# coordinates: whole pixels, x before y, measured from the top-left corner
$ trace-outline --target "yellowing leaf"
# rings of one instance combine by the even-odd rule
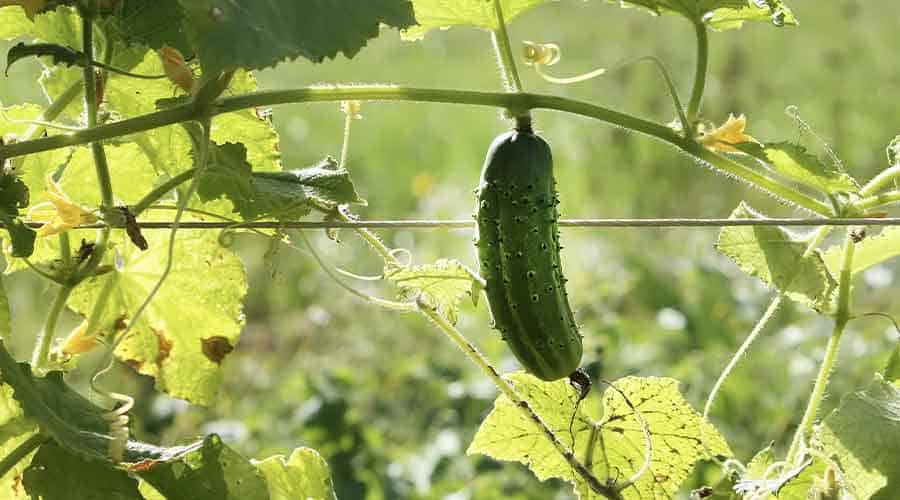
[[[747,120],[743,113],[737,118],[730,114],[728,120],[722,125],[714,130],[702,134],[699,140],[701,144],[712,151],[737,153],[741,151],[735,147],[736,145],[750,142],[756,144],[757,140],[745,133]]]
[[[37,236],[44,237],[65,232],[78,225],[94,223],[99,219],[86,209],[75,203],[63,192],[59,184],[48,178],[46,196],[53,208],[48,210],[43,210],[39,205],[29,212],[29,216],[36,221],[46,222],[37,232]]]

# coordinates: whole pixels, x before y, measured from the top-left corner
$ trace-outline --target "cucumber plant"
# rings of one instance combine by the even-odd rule
[[[98,350],[155,380],[158,390],[202,406],[216,404],[226,360],[239,341],[248,277],[228,242],[242,229],[270,238],[273,246],[292,246],[286,227],[313,213],[326,228],[352,227],[385,262],[382,278],[400,289],[398,299],[385,299],[353,289],[316,254],[331,276],[359,297],[391,310],[420,313],[461,350],[501,392],[467,451],[526,465],[539,479],[558,478],[571,483],[581,499],[673,499],[702,461],[712,462],[693,498],[888,498],[898,489],[896,408],[900,405],[900,354],[864,391],[850,395],[824,418],[820,411],[841,342],[853,313],[853,276],[898,254],[900,232],[889,229],[876,236],[848,227],[843,245],[823,249],[832,224],[869,221],[900,200],[897,139],[888,147],[889,166],[867,184],[855,180],[839,161],[824,162],[797,143],[760,141],[747,133],[748,117],[731,117],[718,126],[702,108],[709,63],[709,29],[730,30],[753,20],[795,26],[794,14],[782,0],[622,0],[622,4],[687,18],[698,40],[691,96],[684,107],[668,70],[655,58],[678,118],[664,124],[568,97],[524,92],[507,26],[516,16],[547,2],[502,0],[390,0],[314,2],[231,0],[12,0],[0,2],[0,37],[29,41],[12,49],[9,61],[41,56],[46,74],[39,80],[52,103],[15,105],[2,109],[0,208],[7,273],[32,273],[55,290],[29,362],[18,363],[7,346],[10,338],[30,340],[26,332],[12,331],[5,289],[0,288],[0,432],[0,489],[19,498],[335,498],[326,460],[306,447],[258,461],[244,459],[215,435],[172,447],[134,440],[128,414],[143,398],[103,389],[117,382],[111,370],[92,371],[92,393],[86,398],[66,379],[86,353]],[[687,403],[673,378],[627,376],[599,395],[603,413],[581,407],[583,341],[567,296],[559,245],[557,197],[550,146],[530,128],[535,108],[575,114],[649,136],[723,174],[763,190],[784,203],[820,217],[822,228],[806,239],[777,226],[743,202],[731,215],[740,222],[722,229],[716,248],[776,292],[772,303],[717,381],[702,416]],[[350,129],[364,101],[408,101],[496,107],[517,120],[516,129],[499,136],[489,150],[477,191],[476,224],[480,276],[456,259],[418,265],[358,223],[350,207],[364,204],[347,168]],[[833,327],[809,400],[784,457],[765,447],[753,457],[735,457],[724,436],[707,420],[719,387],[786,301],[798,302],[831,319]],[[352,59],[383,26],[398,28],[406,39],[420,39],[433,28],[470,25],[489,32],[507,92],[339,84],[259,92],[251,73],[301,56],[317,64],[340,53]],[[340,159],[285,172],[268,106],[311,102],[342,103],[347,116]],[[485,293],[494,323],[525,371],[503,373],[456,327],[462,299]],[[541,68],[560,61],[559,46],[526,42],[525,61],[549,82],[569,85],[605,74],[601,68],[570,78],[551,77]],[[59,343],[60,318],[67,308],[84,319]],[[169,233],[140,232],[162,226]]]

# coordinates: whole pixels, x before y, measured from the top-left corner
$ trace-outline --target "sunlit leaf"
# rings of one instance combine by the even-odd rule
[[[598,419],[587,412],[588,402],[575,409],[577,394],[568,381],[544,382],[521,371],[507,376],[520,396],[526,399],[562,442],[572,447],[576,457],[584,463],[591,462],[589,467],[600,481],[622,481],[641,469],[645,453],[644,434],[632,411],[618,392],[608,388],[603,394],[603,416]],[[680,394],[677,381],[666,378],[649,378],[626,377],[613,383],[639,410],[649,429],[652,443],[652,452],[649,470],[632,486],[622,491],[625,500],[673,497],[698,461],[711,455],[727,457],[731,455],[730,449],[718,431],[689,406]],[[500,396],[495,402],[493,410],[483,422],[467,452],[484,454],[499,460],[517,461],[525,465],[541,480],[554,477],[572,482],[581,499],[600,499],[573,470],[541,431],[506,396]],[[570,435],[569,424],[574,411],[575,421]],[[590,438],[595,428],[599,433]]]
[[[791,11],[782,0],[608,0],[627,6],[637,6],[647,9],[655,14],[668,13],[677,13],[693,21],[701,21],[715,29],[723,30],[739,28],[747,21],[770,21],[774,26],[796,25],[797,22]]]
[[[828,165],[816,156],[808,153],[805,147],[789,142],[763,144],[743,144],[739,149],[758,158],[768,167],[778,174],[790,180],[827,194],[852,193],[859,191],[859,185],[853,177],[833,166]]]
[[[809,242],[784,229],[774,226],[736,226],[722,228],[716,247],[720,252],[733,260],[744,272],[761,280],[766,284],[786,294],[791,299],[808,304],[816,310],[824,310],[828,307],[837,284],[824,262],[821,253],[817,250],[805,255]],[[764,218],[761,214],[754,211],[746,204],[742,202],[731,215],[731,219]]]
[[[452,324],[456,323],[460,303],[463,297],[473,295],[473,287],[478,281],[474,272],[458,261],[454,260],[441,259],[432,264],[408,267],[388,266],[385,270],[385,278],[400,288],[402,295],[406,298],[411,298],[419,293],[445,317]]]
[[[177,236],[172,270],[165,284],[116,352],[116,356],[141,373],[156,377],[157,388],[174,396],[200,404],[208,404],[213,401],[222,381],[221,359],[211,359],[204,350],[204,340],[218,338],[232,347],[236,345],[243,325],[242,300],[248,288],[243,265],[231,251],[220,246],[214,232],[181,230]],[[114,241],[118,243],[117,253],[122,263],[114,272],[88,280],[73,293],[68,305],[83,315],[88,315],[107,281],[114,280],[109,302],[99,324],[99,329],[106,332],[119,332],[122,322],[128,322],[154,286],[165,267],[169,234],[163,231],[149,232],[145,235],[150,247],[145,253],[125,241],[123,233],[117,230]]]
[[[403,33],[404,39],[415,40],[423,38],[428,31],[435,28],[445,28],[453,26],[469,26],[492,30],[499,28],[492,1],[474,0],[412,0],[418,25],[410,28]],[[520,14],[551,0],[501,0],[503,10],[504,20],[508,23]]]
[[[271,500],[291,500],[295,499],[322,500],[336,500],[335,494],[328,465],[322,457],[316,451],[309,448],[298,448],[293,451],[288,459],[280,454],[260,461],[254,461],[258,470],[266,480]]]
[[[884,380],[879,374],[866,390],[849,394],[842,399],[840,406],[825,418],[815,434],[816,443],[826,455],[833,458],[840,465],[847,488],[858,500],[866,500],[878,494],[877,498],[886,500],[892,497],[900,483],[900,388]],[[877,493],[887,487],[886,496]]]

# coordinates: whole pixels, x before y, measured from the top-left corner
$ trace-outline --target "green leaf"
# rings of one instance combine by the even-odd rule
[[[884,376],[886,380],[894,384],[895,386],[900,387],[900,344],[898,344],[893,351],[886,365],[884,372]]]
[[[811,488],[817,476],[824,472],[825,466],[819,461],[810,460],[794,468],[787,468],[783,462],[781,467],[772,467],[776,462],[771,445],[755,456],[744,474],[734,487],[740,498],[751,498],[755,500],[807,500]]]
[[[791,11],[782,0],[622,0],[618,3],[624,6],[637,6],[647,9],[655,14],[670,13],[677,13],[693,21],[702,21],[714,29],[723,30],[739,28],[747,21],[770,21],[776,26],[794,25],[798,24]]]
[[[126,471],[112,468],[98,461],[88,460],[81,456],[72,453],[51,441],[41,446],[23,475],[24,489],[35,499],[58,499],[69,498],[83,500],[144,500],[137,488],[138,482],[130,477]]]
[[[38,427],[32,420],[24,416],[24,412],[21,407],[13,398],[13,391],[10,386],[3,384],[0,388],[0,457],[7,457],[19,446],[38,432]],[[34,450],[24,457],[0,478],[0,491],[7,492],[13,499],[20,498],[27,498],[20,484],[22,471],[29,465],[34,454]]]
[[[247,460],[223,443],[219,437],[213,434],[206,437],[202,443],[202,447],[188,454],[177,462],[158,465],[140,473],[141,478],[148,483],[168,500],[268,500],[267,485],[261,473]]]
[[[804,257],[809,242],[780,227],[768,226],[738,226],[722,228],[716,247],[720,252],[733,260],[744,272],[761,280],[768,285],[777,289],[795,301],[806,303],[818,311],[827,310],[837,284],[826,266],[821,253],[817,250]],[[731,214],[731,219],[765,218],[743,202]]]
[[[850,394],[843,398],[839,407],[828,416],[817,429],[814,442],[822,451],[835,460],[842,470],[845,485],[856,499],[865,500],[882,491],[887,494],[877,496],[884,499],[893,498],[900,483],[900,388],[884,380],[880,375],[876,375],[873,381],[866,390]]]
[[[39,424],[42,432],[50,436],[60,445],[71,451],[93,460],[109,461],[108,453],[109,443],[113,439],[109,434],[109,424],[103,415],[108,411],[97,406],[81,396],[65,384],[62,372],[54,371],[41,378],[33,376],[28,363],[17,363],[0,341],[0,371],[4,382],[14,389],[13,397],[21,404],[25,416]],[[165,448],[135,441],[128,441],[124,455],[125,462],[148,465],[175,460],[196,448],[198,444]]]
[[[852,273],[856,274],[900,255],[900,227],[887,227],[882,230],[880,234],[867,237],[855,246],[852,265]],[[823,255],[824,260],[833,275],[839,275],[842,257],[842,246],[836,245],[829,248]]]
[[[224,196],[232,202],[235,213],[239,213],[244,220],[252,220],[264,218],[275,218],[281,220],[295,220],[307,215],[313,208],[328,213],[341,204],[365,204],[356,191],[347,170],[338,167],[334,159],[328,157],[317,165],[303,169],[284,172],[253,172],[246,158],[247,152],[243,144],[227,144],[212,147],[210,161],[198,187],[199,199],[208,202]]]
[[[859,189],[859,185],[855,179],[848,174],[831,165],[827,165],[818,157],[807,152],[806,147],[788,142],[762,144],[748,143],[737,146],[743,151],[761,160],[768,167],[778,174],[790,180],[824,193],[832,195],[840,193],[856,193]]]
[[[440,259],[433,264],[408,267],[388,266],[385,270],[385,278],[400,288],[402,297],[408,299],[421,293],[429,304],[435,307],[452,324],[456,324],[461,299],[465,296],[477,294],[478,290],[472,288],[478,286],[477,274],[458,261],[454,260]]]
[[[15,257],[30,257],[34,251],[35,232],[27,227],[19,218],[19,210],[27,207],[29,203],[29,190],[23,181],[13,172],[0,164],[0,221],[4,226],[11,241],[10,256]]]
[[[247,290],[246,274],[240,261],[231,251],[220,246],[214,232],[183,230],[178,233],[174,249],[173,267],[166,282],[116,352],[116,356],[141,373],[155,377],[157,388],[179,398],[206,405],[213,402],[222,380],[221,362],[237,343],[243,323],[242,302]],[[69,301],[69,307],[87,317],[105,286],[112,286],[109,301],[99,324],[102,332],[119,332],[122,321],[128,321],[156,283],[165,267],[169,234],[163,231],[147,232],[145,236],[151,248],[143,253],[126,240],[122,231],[115,231],[114,236],[119,264],[113,272],[89,279],[76,289]]]
[[[437,28],[445,28],[453,26],[468,26],[494,30],[499,27],[492,1],[476,0],[412,0],[418,25],[403,32],[403,38],[407,40],[417,40],[423,38],[428,31]],[[507,24],[520,14],[551,0],[501,0],[504,18]]]
[[[336,500],[335,494],[328,465],[318,452],[309,448],[299,448],[294,450],[288,459],[281,455],[277,455],[254,463],[267,482],[269,495],[272,500],[290,500],[297,499],[320,500]]]
[[[600,481],[624,480],[641,468],[645,453],[644,434],[632,411],[617,391],[608,388],[603,394],[603,416],[599,420],[586,412],[589,403],[583,404],[576,410],[577,393],[566,380],[544,382],[522,371],[507,375],[519,395],[526,399],[562,442],[573,448],[577,459],[588,465]],[[697,462],[711,454],[717,456],[731,456],[731,451],[719,432],[688,405],[678,390],[678,382],[672,379],[651,377],[646,378],[626,377],[613,383],[639,410],[649,429],[652,443],[651,467],[634,485],[622,491],[624,499],[670,498],[674,496]],[[468,450],[468,454],[480,453],[500,460],[516,461],[526,465],[541,481],[554,476],[573,483],[581,499],[599,498],[571,468],[540,430],[506,396],[500,396],[495,402],[493,410],[483,422]],[[574,412],[575,416],[571,435],[568,426]]]
[[[22,408],[13,397],[13,388],[6,384],[0,384],[0,457],[6,457],[14,450],[38,431],[37,426],[32,420],[26,417]],[[17,478],[29,463],[32,452],[7,472],[0,479],[0,490],[11,494],[13,498],[21,498],[16,492],[21,492]],[[10,317],[10,310],[2,280],[0,280],[0,339],[9,339],[11,334]]]
[[[128,44],[139,44],[147,46],[153,49],[159,49],[165,46],[176,48],[188,59],[192,54],[192,49],[189,44],[185,31],[182,27],[184,22],[184,10],[178,0],[128,0],[119,2],[110,19],[110,27],[113,34]]]
[[[333,0],[326,2],[298,2],[291,0],[281,0],[262,2],[255,0],[180,0],[186,12],[185,28],[200,60],[205,75],[212,77],[223,71],[240,68],[254,70],[273,66],[286,59],[292,60],[302,56],[314,62],[334,57],[340,52],[349,58],[355,56],[368,40],[378,36],[381,24],[402,29],[415,24],[412,7],[408,0]]]

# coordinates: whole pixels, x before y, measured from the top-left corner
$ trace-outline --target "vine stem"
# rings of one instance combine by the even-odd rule
[[[852,265],[855,247],[852,231],[848,230],[843,248],[841,268],[839,281],[838,304],[833,331],[826,347],[826,352],[809,401],[801,421],[794,436],[786,459],[789,464],[793,464],[798,459],[808,437],[812,434],[815,421],[832,371],[837,357],[838,347],[847,323],[850,319],[850,306],[851,296],[850,292],[852,277]]]
[[[875,195],[859,200],[855,205],[864,211],[867,211],[895,203],[900,202],[900,191],[891,191],[884,193]]]
[[[520,92],[522,87],[520,78],[513,54],[502,7],[502,2],[499,0],[493,0],[493,7],[495,14],[498,27],[491,32],[493,44],[504,80],[505,88],[510,92]]]
[[[708,69],[708,57],[709,49],[708,34],[706,26],[702,21],[694,21],[694,25],[697,41],[697,53],[696,68],[691,98],[689,104],[688,113],[688,117],[692,123],[695,123],[698,117],[703,95],[705,88]]]
[[[60,288],[47,314],[45,324],[38,337],[36,347],[32,357],[32,366],[36,368],[42,368],[47,364],[49,353],[57,323],[69,297],[74,288],[73,285],[67,284]]]
[[[704,406],[703,417],[704,420],[708,419],[709,413],[716,398],[724,383],[751,346],[780,307],[784,298],[784,293],[779,293],[770,303],[762,317],[758,321],[750,333],[723,370],[719,376],[710,393]]]
[[[41,433],[36,433],[20,444],[0,461],[0,477],[5,476],[11,469],[28,455],[35,450],[41,445],[50,439]]]
[[[727,379],[748,350],[765,328],[768,323],[774,316],[785,298],[785,294],[781,291],[771,302],[746,339],[735,353],[718,378],[705,403],[703,414],[703,420],[707,419],[713,404],[719,392]],[[832,230],[831,226],[823,226],[816,231],[802,255],[804,259],[812,254]]]
[[[859,194],[862,196],[871,196],[900,179],[900,164],[896,164],[886,169],[881,172],[860,189]]]
[[[431,306],[425,303],[421,296],[417,300],[418,310],[427,318],[465,353],[467,357],[481,369],[494,383],[504,396],[506,396],[525,417],[537,426],[572,468],[581,476],[594,492],[612,500],[621,500],[621,494],[614,488],[601,482],[587,467],[577,460],[572,450],[558,439],[555,434],[535,411],[527,400],[523,399],[509,382],[503,378],[478,349],[457,329],[452,325]]]
[[[90,143],[97,181],[101,196],[101,211],[111,210],[114,204],[114,195],[108,161],[101,140],[95,140]],[[84,101],[86,112],[88,129],[95,129],[98,125],[98,104],[96,74],[92,65],[88,64],[83,68]],[[110,228],[106,227],[99,230],[95,241],[94,250],[89,259],[72,277],[73,286],[92,274],[104,257],[110,234]],[[93,31],[93,16],[85,12],[81,12],[82,28],[83,52],[92,59],[94,54]],[[107,57],[111,57],[111,52],[107,52]],[[106,51],[111,51],[112,47],[108,47]],[[61,245],[62,249],[68,245]]]
[[[345,100],[429,102],[500,107],[513,110],[548,109],[589,117],[651,136],[673,145],[728,175],[758,186],[785,201],[821,215],[832,216],[831,206],[790,186],[783,185],[771,178],[699,146],[696,142],[682,137],[669,127],[610,109],[563,97],[539,94],[471,91],[382,86],[331,86],[272,91],[265,91],[218,99],[207,111],[212,115],[242,110],[247,108],[272,106],[282,104],[312,102],[337,102]],[[194,104],[185,104],[161,111],[66,135],[60,135],[0,146],[0,157],[13,157],[132,134],[198,118],[199,109]]]

